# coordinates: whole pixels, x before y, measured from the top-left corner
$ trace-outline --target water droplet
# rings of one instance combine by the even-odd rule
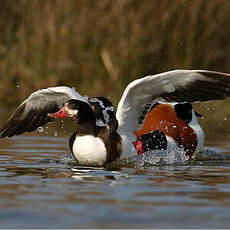
[[[36,129],[40,132],[43,132],[43,127],[39,127]]]

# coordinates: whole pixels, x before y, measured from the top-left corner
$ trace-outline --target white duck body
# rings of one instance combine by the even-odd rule
[[[107,153],[106,148],[104,143],[99,137],[95,137],[90,135],[86,135],[82,136],[77,136],[73,144],[72,151],[74,155],[78,162],[79,162],[83,165],[98,166],[104,165],[104,164],[106,160]]]

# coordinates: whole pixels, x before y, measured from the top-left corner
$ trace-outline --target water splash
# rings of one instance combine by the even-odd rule
[[[158,150],[146,152],[146,153],[142,155],[140,160],[143,161],[144,164],[159,165],[165,165],[178,164],[182,164],[186,163],[189,159],[190,158],[186,155],[184,150],[178,147],[178,148],[169,151],[165,150]]]
[[[64,120],[61,120],[61,129],[64,129]]]
[[[168,150],[157,150],[145,152],[145,153],[141,155],[137,155],[130,158],[127,158],[119,160],[113,163],[112,164],[113,167],[120,167],[137,168],[141,168],[150,166],[177,165],[183,165],[188,163],[189,159],[189,158],[185,153],[185,152],[182,148],[176,147],[176,148]]]
[[[76,158],[71,155],[73,154],[68,154],[70,153],[66,154],[63,154],[65,155],[61,156],[59,160],[60,160],[60,163],[67,165],[78,165],[78,163],[76,159],[74,159]]]
[[[196,155],[195,159],[198,161],[208,161],[225,160],[227,159],[226,155],[223,154],[210,149],[205,149],[205,151],[198,153]]]
[[[36,129],[40,132],[43,132],[43,127],[39,127]]]
[[[122,159],[115,162],[114,162],[108,166],[114,168],[117,168],[125,167],[127,168],[139,168],[157,166],[172,166],[172,167],[180,165],[190,165],[188,166],[199,164],[197,165],[203,164],[207,164],[204,162],[217,162],[226,160],[230,160],[230,156],[229,158],[224,154],[215,151],[210,149],[205,149],[205,151],[196,154],[196,155],[195,159],[189,159],[189,158],[185,153],[183,149],[179,148],[170,151],[162,150],[150,151],[138,156],[138,155],[131,158]]]

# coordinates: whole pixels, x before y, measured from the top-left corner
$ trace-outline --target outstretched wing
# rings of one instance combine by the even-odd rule
[[[193,102],[215,100],[223,99],[230,96],[230,74],[222,73],[213,71],[199,70],[175,70],[173,71],[165,72],[160,74],[148,76],[135,80],[128,85],[125,90],[118,105],[116,116],[119,122],[119,133],[133,132],[137,130],[138,126],[138,121],[147,112],[145,111],[152,103],[158,99],[162,99],[168,102]]]
[[[76,99],[88,102],[87,98],[83,97],[79,94],[73,89],[68,87],[63,86],[51,87],[44,89],[39,90],[34,92],[24,101],[21,104],[15,111],[5,124],[0,130],[0,137],[2,138],[7,137],[11,137],[15,135],[19,135],[25,132],[29,132],[34,130],[41,126],[45,125],[48,121],[49,122],[54,120],[46,114],[56,112],[70,99]]]

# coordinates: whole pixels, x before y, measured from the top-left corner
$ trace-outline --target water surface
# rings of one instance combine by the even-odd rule
[[[230,224],[230,160],[200,162],[190,165],[137,167],[105,168],[86,167],[67,164],[61,159],[69,157],[68,137],[42,136],[37,133],[31,137],[27,135],[0,140],[0,218],[1,228],[229,228]],[[220,151],[229,156],[230,152],[230,145],[228,141],[212,141],[206,143],[212,149]]]

